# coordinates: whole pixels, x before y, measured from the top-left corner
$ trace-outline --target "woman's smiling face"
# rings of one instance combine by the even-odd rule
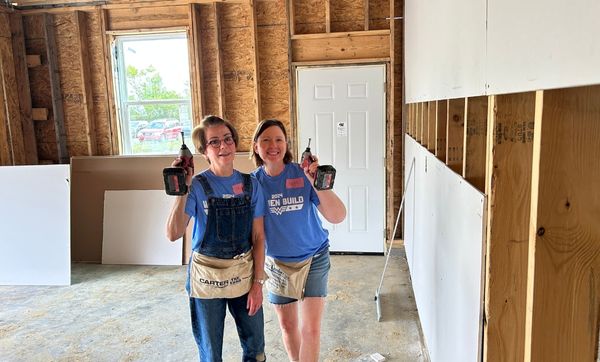
[[[259,135],[255,144],[255,151],[265,163],[267,165],[282,163],[287,150],[287,141],[282,130],[277,126],[270,126]]]
[[[220,167],[228,165],[233,163],[235,157],[236,147],[231,130],[225,125],[217,125],[219,126],[208,127],[205,132],[206,142],[206,146],[205,155],[209,160],[211,164]]]

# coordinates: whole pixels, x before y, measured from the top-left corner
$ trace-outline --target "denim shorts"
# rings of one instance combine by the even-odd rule
[[[328,274],[331,266],[330,262],[329,249],[328,247],[313,257],[305,286],[304,297],[326,297],[328,289]],[[270,303],[278,305],[282,305],[291,303],[297,301],[296,299],[281,296],[268,292],[268,298]]]

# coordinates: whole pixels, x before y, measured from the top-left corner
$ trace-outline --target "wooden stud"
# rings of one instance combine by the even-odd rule
[[[364,18],[364,30],[367,31],[369,30],[370,14],[370,4],[369,0],[363,0]],[[394,0],[390,0],[390,15],[391,19],[395,18],[394,11]],[[390,28],[391,34],[394,34],[394,22],[392,21],[390,23]],[[391,55],[395,54],[394,53],[394,50],[393,52],[394,47],[392,45],[391,50],[392,48]],[[394,38],[393,35],[392,38]]]
[[[39,55],[26,55],[26,64],[27,68],[33,68],[41,65],[41,56]]]
[[[295,34],[295,19],[294,15],[295,13],[294,6],[294,2],[293,0],[290,0],[286,1],[286,6],[288,17],[287,15],[288,23],[287,21],[288,27],[288,33],[290,37],[294,36]],[[290,45],[287,49],[291,49]]]
[[[485,188],[486,135],[487,129],[487,106],[488,100],[487,96],[468,98],[465,102],[466,107],[465,128],[465,142],[463,164],[463,177],[479,190],[483,192]]]
[[[27,62],[23,62],[23,56],[15,56],[15,73],[20,113],[21,125],[23,136],[25,163],[30,165],[34,165],[38,164],[38,155],[35,131],[32,119],[32,107],[28,68]],[[24,33],[22,16],[18,14],[12,14],[10,18],[11,26],[13,54],[26,54]]]
[[[44,121],[48,120],[49,113],[47,108],[32,108],[32,117],[33,121]]]
[[[214,48],[215,52],[217,69],[217,89],[218,101],[219,115],[225,118],[225,91],[224,74],[222,62],[221,45],[221,35],[220,12],[220,3],[214,3],[213,6],[215,26],[215,31],[216,31]]]
[[[421,123],[422,121],[420,140],[421,138],[421,144],[426,148],[427,148],[429,140],[428,141],[429,114],[429,103],[427,102],[423,102],[422,105],[422,114]]]
[[[15,69],[15,55],[23,61],[24,53],[16,55],[13,51],[13,43],[10,37],[0,37],[0,87],[4,87],[4,93],[3,97],[4,105],[0,110],[1,112],[5,113],[4,125],[6,134],[6,138],[3,137],[8,143],[9,156],[7,161],[9,165],[22,165],[26,163],[20,107],[17,89],[18,87]],[[9,14],[0,14],[0,21],[4,21],[7,26],[7,30],[10,31],[9,24]]]
[[[199,4],[190,4],[190,16],[191,30],[188,43],[190,47],[190,55],[191,73],[190,78],[192,81],[192,92],[195,96],[192,100],[193,112],[194,114],[192,118],[192,127],[196,126],[205,114],[205,104],[203,88],[203,71],[202,50],[201,17],[201,9]]]
[[[93,89],[91,77],[90,64],[91,63],[88,46],[89,42],[88,40],[86,14],[80,11],[74,11],[74,22],[76,29],[79,48],[79,52],[78,56],[81,70],[81,87],[83,95],[83,111],[86,135],[87,147],[87,151],[89,156],[97,155],[96,128],[96,123],[94,115],[93,93]]]
[[[531,197],[531,177],[533,146],[533,133],[535,110],[535,92],[514,94],[488,97],[487,138],[485,192],[488,196],[487,208],[485,288],[484,359],[489,362],[496,361],[523,361],[525,328],[525,308],[527,288],[527,267],[529,220]]]
[[[44,14],[44,31],[46,42],[46,48],[48,61],[49,77],[53,110],[53,115],[59,163],[65,164],[69,162],[69,156],[67,148],[67,137],[64,122],[64,114],[62,93],[60,83],[57,51],[53,15]]]
[[[420,143],[422,139],[421,136],[422,123],[423,113],[423,103],[421,102],[420,101],[417,105],[416,123],[415,132],[415,140]]]
[[[428,140],[427,147],[430,152],[435,153],[435,148],[437,143],[436,138],[437,111],[436,106],[436,102],[431,100],[428,104],[428,121],[427,138]]]
[[[109,122],[107,122],[109,129],[110,143],[110,154],[113,155],[118,154],[120,141],[118,137],[117,112],[116,107],[113,83],[112,64],[110,46],[114,36],[107,35],[108,27],[107,15],[105,10],[99,8],[97,10],[100,21],[100,24],[102,36],[102,56],[104,60],[105,70],[105,99],[107,99],[109,111],[107,115],[109,118]]]
[[[436,114],[435,137],[435,154],[442,162],[446,162],[446,139],[447,133],[446,126],[447,128],[448,108],[448,100],[441,100],[436,102]]]
[[[446,163],[448,166],[456,172],[462,174],[463,158],[464,129],[465,115],[465,98],[460,98],[458,99],[452,99],[448,101],[448,107],[447,140]]]
[[[526,346],[525,360],[538,361],[592,361],[597,358],[600,321],[600,233],[600,199],[597,194],[600,183],[600,169],[597,156],[600,152],[600,86],[593,86],[543,91],[542,99],[543,111],[537,109],[534,137],[534,150],[531,213],[529,237],[529,263],[526,338],[531,344]]]
[[[261,106],[260,77],[260,73],[258,53],[258,44],[256,10],[256,0],[251,0],[249,7],[250,14],[251,18],[250,20],[251,24],[250,25],[253,52],[254,56],[252,58],[253,62],[254,78],[254,103],[256,122],[260,122],[262,118]]]
[[[325,32],[327,33],[331,33],[331,5],[330,0],[325,0]]]

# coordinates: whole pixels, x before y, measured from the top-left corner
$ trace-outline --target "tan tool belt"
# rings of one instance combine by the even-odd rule
[[[310,268],[312,257],[300,262],[286,262],[280,261],[266,255],[265,262],[265,271],[268,277],[266,284],[269,292],[285,297],[297,299],[302,299],[304,295],[304,291],[306,282]]]
[[[233,259],[222,259],[206,256],[193,251],[190,269],[190,296],[196,298],[208,299],[225,298],[235,298],[243,295],[249,292],[253,282],[253,261],[252,250]]]

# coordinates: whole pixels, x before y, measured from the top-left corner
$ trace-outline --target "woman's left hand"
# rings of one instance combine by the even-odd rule
[[[262,285],[254,281],[248,295],[247,303],[248,315],[252,316],[262,307],[263,297],[262,289]]]

